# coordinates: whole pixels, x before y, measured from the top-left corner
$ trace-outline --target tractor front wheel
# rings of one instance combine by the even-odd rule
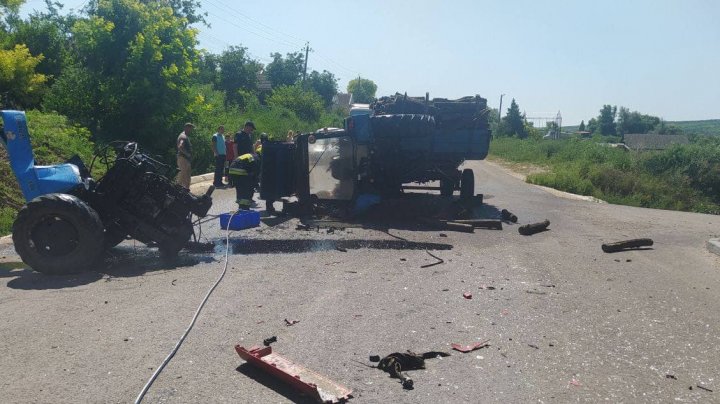
[[[103,226],[99,216],[90,206],[75,196],[66,194],[47,194],[34,199],[21,209],[13,225],[13,241],[15,249],[23,261],[36,271],[48,274],[59,275],[80,272],[88,269],[97,262],[104,250],[103,246],[104,238]]]

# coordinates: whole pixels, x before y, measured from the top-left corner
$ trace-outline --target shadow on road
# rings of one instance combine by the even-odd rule
[[[253,254],[296,253],[327,251],[333,250],[368,249],[401,250],[449,250],[453,248],[451,244],[416,242],[401,240],[332,240],[301,239],[230,239],[231,254]]]
[[[203,263],[215,262],[215,258],[211,255],[191,255],[182,253],[177,259],[170,262],[164,260],[159,257],[157,251],[146,247],[136,248],[119,246],[113,249],[107,254],[102,264],[95,270],[81,273],[65,275],[48,275],[36,272],[31,269],[21,262],[0,264],[0,278],[15,277],[6,284],[9,288],[25,290],[48,290],[70,288],[86,285],[104,279],[110,281],[115,278],[142,276],[150,272],[172,269],[182,267],[189,267]]]
[[[298,403],[316,403],[316,401],[308,397],[301,394],[284,383],[247,363],[244,363],[236,369],[238,372],[248,377],[257,382],[281,395],[291,402]]]

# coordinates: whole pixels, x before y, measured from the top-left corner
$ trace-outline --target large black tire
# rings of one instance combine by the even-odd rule
[[[66,194],[47,194],[34,199],[21,209],[13,225],[13,241],[16,251],[24,262],[37,272],[56,275],[74,273],[88,270],[92,265],[97,263],[104,249],[103,244],[104,239],[103,226],[99,216],[91,207],[77,197]]]
[[[440,182],[440,192],[441,196],[446,197],[452,197],[455,187],[455,182],[449,179],[441,179]]]
[[[469,169],[464,169],[461,175],[460,194],[460,198],[463,200],[470,200],[474,195],[475,187],[474,178],[474,174],[473,170]]]
[[[379,115],[371,117],[371,123],[373,134],[377,137],[421,137],[430,136],[435,126],[435,120],[433,116],[420,114],[395,114],[391,115]]]

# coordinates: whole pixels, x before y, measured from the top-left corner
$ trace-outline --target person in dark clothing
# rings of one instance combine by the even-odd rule
[[[241,156],[245,154],[254,154],[252,139],[252,135],[255,128],[255,124],[251,121],[247,121],[244,125],[243,129],[239,132],[235,134],[234,140],[235,146],[235,156]]]

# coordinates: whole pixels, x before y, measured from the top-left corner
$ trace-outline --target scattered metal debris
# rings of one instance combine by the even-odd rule
[[[713,392],[713,390],[705,387],[701,385],[700,386],[699,384],[695,386],[698,388],[709,392]]]
[[[544,295],[548,294],[546,292],[531,290],[526,290],[526,293],[531,294]]]
[[[669,379],[677,380],[677,377],[674,375],[670,374],[666,374],[666,378]]]
[[[502,220],[507,221],[514,223],[517,223],[518,219],[516,215],[506,209],[502,209],[501,212],[501,216]]]
[[[481,348],[488,347],[489,345],[489,339],[483,341],[468,345],[461,345],[456,343],[452,343],[451,345],[452,349],[453,349],[460,352],[467,353]]]
[[[235,349],[239,356],[250,364],[283,381],[302,393],[313,398],[319,403],[338,403],[346,401],[352,397],[352,390],[302,366],[298,365],[286,358],[272,351],[272,347],[253,347],[248,350],[236,344]]]
[[[284,319],[286,326],[292,326],[300,322],[299,320],[292,320]]]
[[[266,347],[271,345],[272,343],[277,342],[277,338],[276,336],[272,336],[272,337],[264,339],[263,341],[263,345],[266,346]]]
[[[521,226],[518,228],[518,232],[522,235],[532,235],[537,233],[542,232],[547,230],[547,228],[550,224],[549,220],[545,220],[542,222],[534,223]]]
[[[503,229],[502,225],[502,221],[498,220],[490,219],[458,219],[451,222],[455,223],[472,226],[474,228],[481,228],[490,229],[501,230]]]
[[[640,238],[610,243],[602,244],[602,250],[606,253],[612,253],[621,251],[629,249],[635,249],[643,247],[648,247],[653,245],[653,240],[648,238]]]
[[[435,219],[427,218],[420,218],[419,220],[420,222],[441,230],[453,231],[470,233],[474,233],[474,228],[472,225],[461,223],[457,221],[452,221]]]
[[[536,345],[532,344],[528,344],[529,347],[539,350],[540,348]]]
[[[437,262],[429,264],[422,265],[420,268],[426,268],[430,267],[444,263],[444,260],[434,255],[428,251],[426,249],[426,253],[437,260],[439,260]]]
[[[414,388],[414,383],[412,379],[403,373],[410,370],[425,369],[425,359],[451,356],[447,353],[433,351],[424,353],[420,355],[408,350],[406,353],[392,353],[381,359],[376,355],[371,356],[370,360],[374,362],[379,362],[377,368],[388,373],[393,377],[401,380],[404,389],[410,390]]]

